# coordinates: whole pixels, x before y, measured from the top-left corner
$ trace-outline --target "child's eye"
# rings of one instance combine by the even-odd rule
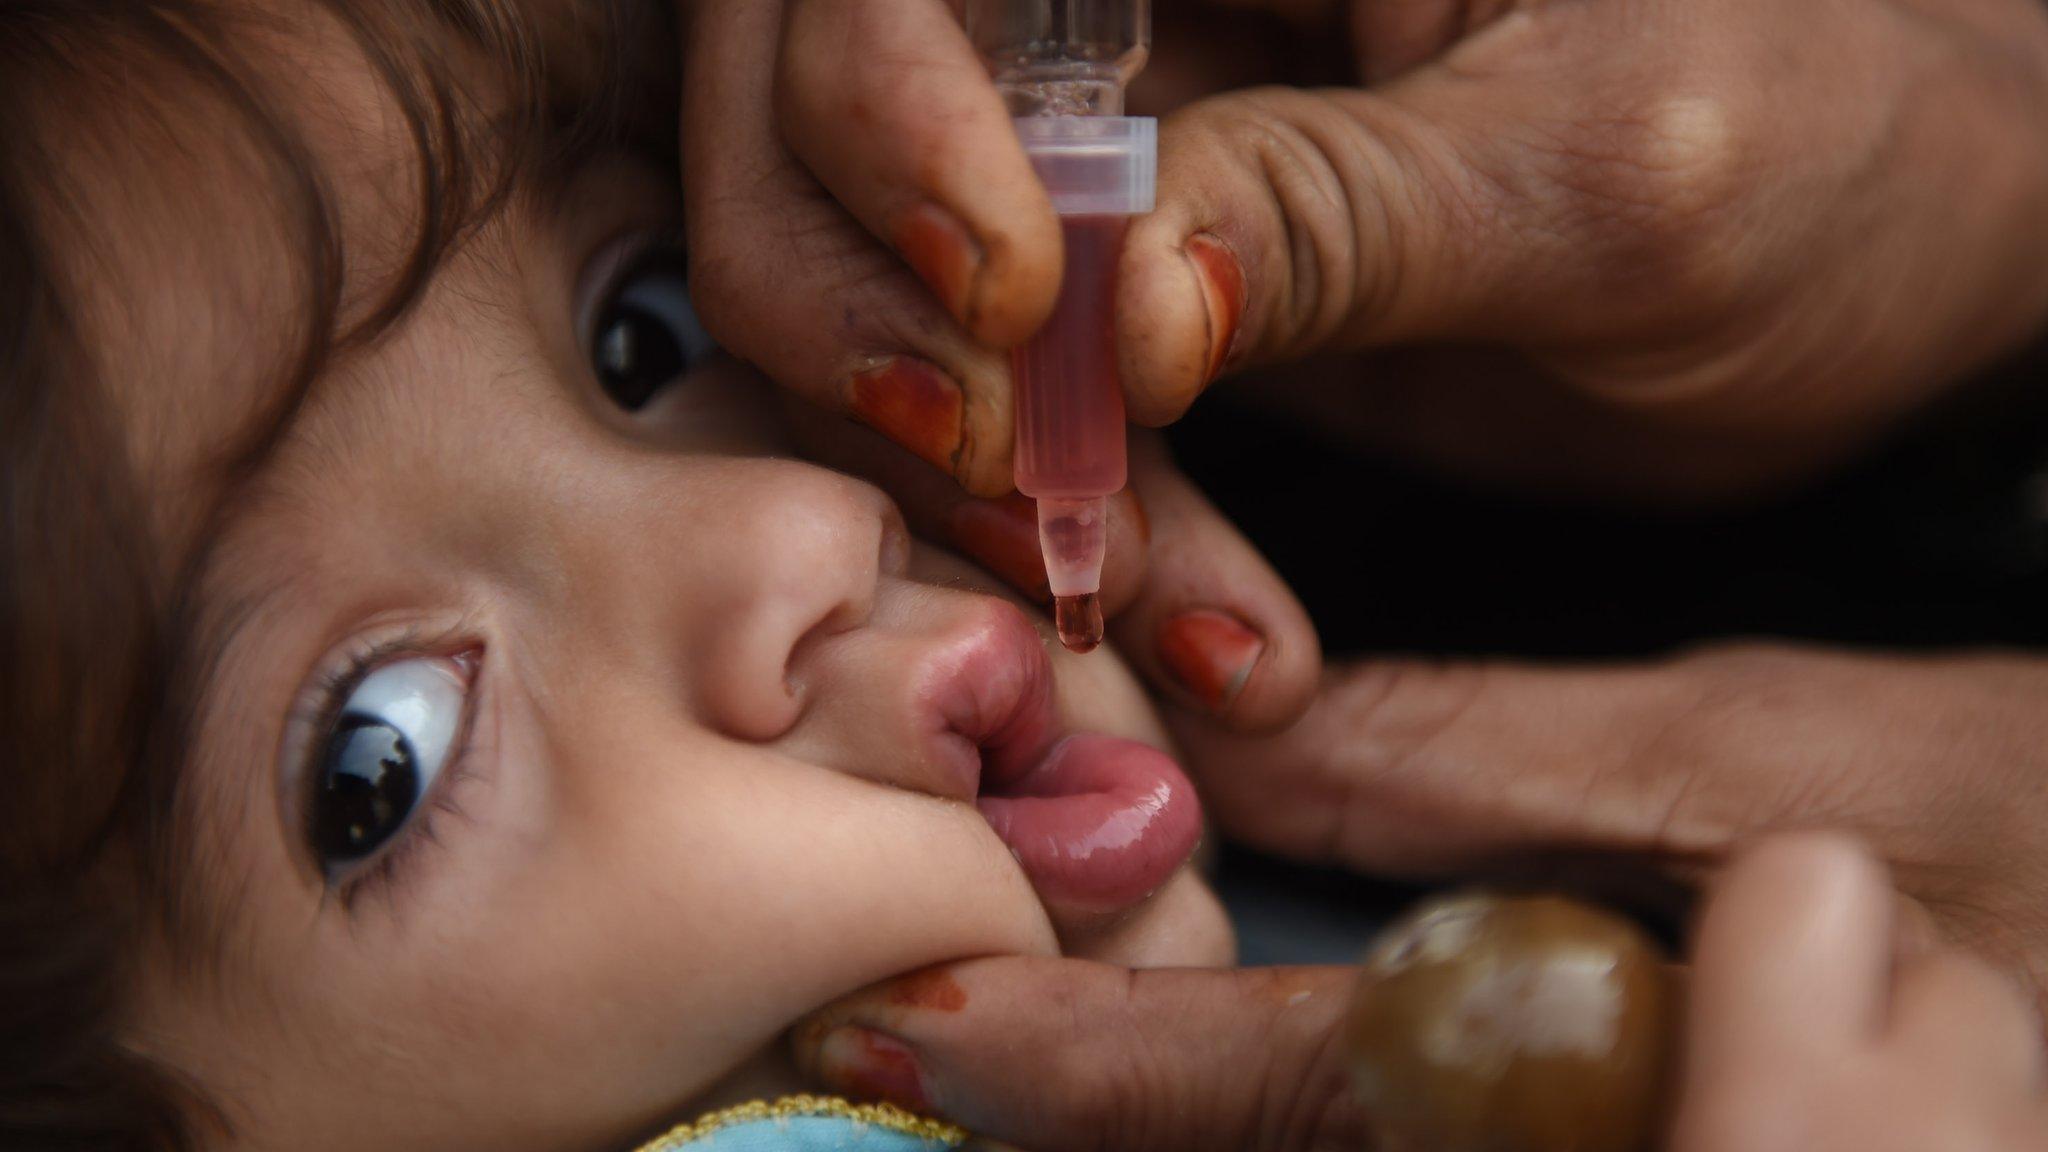
[[[716,348],[697,318],[690,296],[682,252],[663,246],[629,261],[594,314],[590,340],[590,353],[596,376],[609,397],[627,413],[640,410],[661,388],[681,377],[695,362]]]
[[[333,869],[369,856],[403,828],[453,755],[463,719],[468,677],[456,659],[409,658],[371,670],[349,694],[317,754],[309,827],[311,842],[324,868]]]

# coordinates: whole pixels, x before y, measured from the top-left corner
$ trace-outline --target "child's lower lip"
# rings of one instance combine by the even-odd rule
[[[1173,761],[1159,751],[1132,741],[1096,735],[1075,735],[1055,743],[1035,765],[976,801],[986,820],[1011,849],[1045,901],[1088,912],[1114,912],[1135,904],[1165,883],[1193,851],[1200,834],[1200,806],[1190,782]]]

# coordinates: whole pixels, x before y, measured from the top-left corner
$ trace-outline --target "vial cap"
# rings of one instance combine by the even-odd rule
[[[1151,212],[1156,202],[1157,158],[1157,121],[1149,117],[1029,117],[1013,121],[1025,150],[1060,215],[1137,215]]]

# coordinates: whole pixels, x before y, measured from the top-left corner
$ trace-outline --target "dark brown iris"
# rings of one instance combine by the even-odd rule
[[[368,855],[402,827],[419,795],[418,765],[411,744],[400,731],[371,716],[345,715],[329,738],[322,761],[322,773],[312,805],[311,840],[323,863],[347,862]]]

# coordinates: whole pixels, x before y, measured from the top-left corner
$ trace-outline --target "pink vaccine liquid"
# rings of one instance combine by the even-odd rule
[[[1130,218],[1124,214],[1063,217],[1066,262],[1061,291],[1051,318],[1031,341],[1012,352],[1016,410],[1015,474],[1019,491],[1040,501],[1041,544],[1056,602],[1056,623],[1063,645],[1079,654],[1093,650],[1103,639],[1103,621],[1096,595],[1104,552],[1103,498],[1123,489],[1127,479],[1125,415],[1116,363],[1114,312],[1120,254]]]
[[[1019,492],[1037,499],[1105,497],[1121,490],[1127,481],[1125,415],[1117,369],[1114,324],[1118,263],[1130,216],[1071,216],[1062,220],[1066,259],[1062,288],[1050,320],[1032,340],[1012,351],[1016,409],[1015,474]]]

